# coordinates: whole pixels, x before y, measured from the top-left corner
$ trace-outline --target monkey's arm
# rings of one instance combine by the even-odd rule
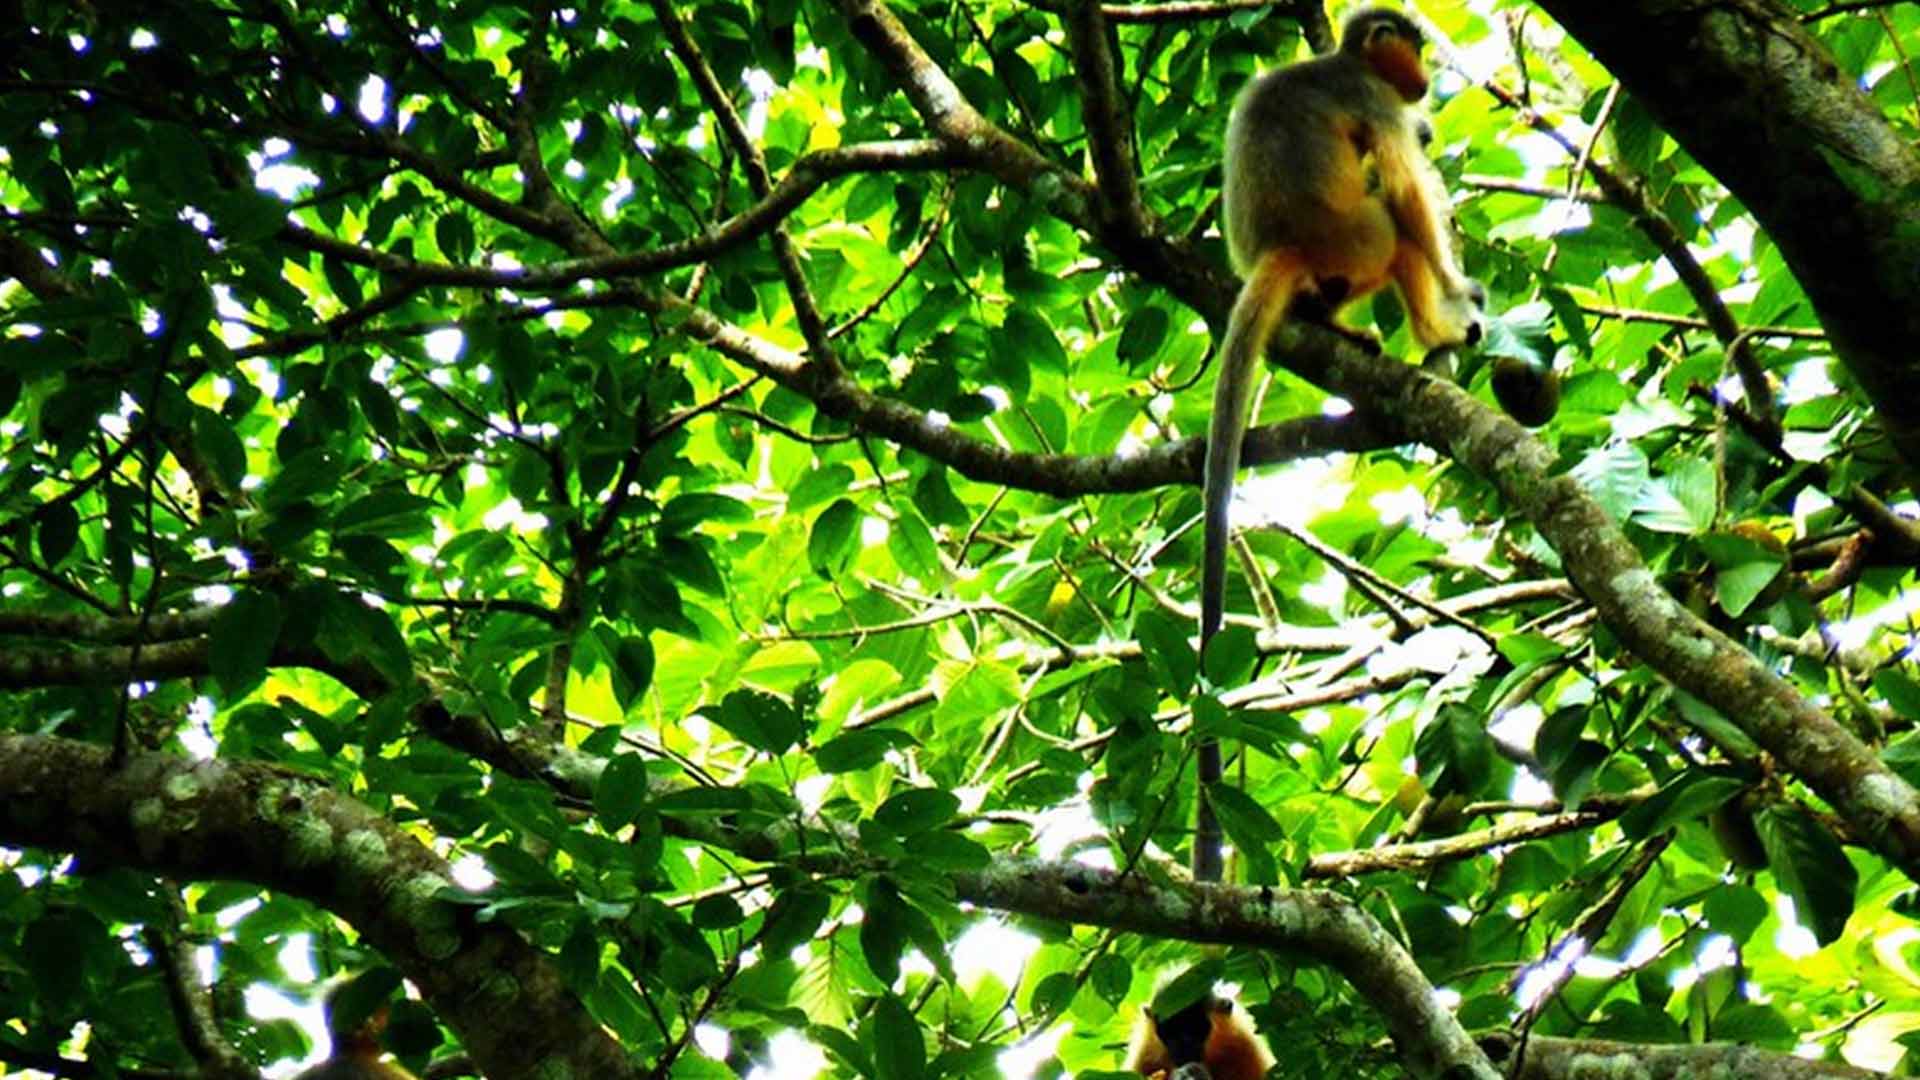
[[[1421,150],[1411,119],[1401,119],[1396,124],[1377,127],[1371,146],[1383,194],[1404,241],[1424,257],[1448,298],[1465,298],[1471,287],[1456,263],[1447,231],[1446,196],[1438,175]]]

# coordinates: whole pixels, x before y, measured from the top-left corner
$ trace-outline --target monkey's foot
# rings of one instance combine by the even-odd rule
[[[1352,289],[1351,283],[1345,276],[1333,276],[1319,279],[1314,283],[1318,300],[1329,314],[1347,301]]]

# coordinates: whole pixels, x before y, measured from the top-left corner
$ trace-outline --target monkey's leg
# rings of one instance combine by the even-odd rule
[[[1422,345],[1432,348],[1477,343],[1482,332],[1474,297],[1477,286],[1468,280],[1466,289],[1456,295],[1448,289],[1440,272],[1420,249],[1410,242],[1399,247],[1393,262],[1394,280],[1406,308],[1414,336]]]
[[[1447,194],[1439,174],[1421,151],[1410,128],[1380,139],[1374,148],[1373,160],[1378,173],[1381,193],[1394,217],[1401,245],[1409,245],[1421,255],[1442,296],[1453,302],[1465,302],[1471,307],[1470,295],[1475,286],[1459,269],[1448,228],[1449,206]]]
[[[1326,213],[1306,254],[1314,276],[1315,292],[1303,292],[1295,304],[1295,314],[1334,329],[1371,353],[1380,352],[1380,343],[1372,334],[1347,327],[1336,320],[1337,312],[1346,304],[1377,291],[1389,281],[1397,240],[1395,225],[1387,206],[1377,198],[1363,197],[1340,213]]]

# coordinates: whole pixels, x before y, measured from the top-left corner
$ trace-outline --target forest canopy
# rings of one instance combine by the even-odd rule
[[[1920,1024],[1920,675],[1913,662],[1920,452],[1920,9],[1895,2],[1568,0],[1415,4],[1435,79],[1424,105],[1464,268],[1488,293],[1485,341],[1425,365],[1390,291],[1352,306],[1381,354],[1309,320],[1283,323],[1260,378],[1233,516],[1226,631],[1198,652],[1201,466],[1220,335],[1237,288],[1219,231],[1222,139],[1235,94],[1258,71],[1332,49],[1342,15],[1301,0],[732,0],[548,3],[27,0],[0,27],[0,1035],[0,1071],[80,1078],[284,1075],[326,1053],[309,1009],[330,984],[357,1018],[388,1008],[385,1050],[425,1077],[1050,1076],[1119,1070],[1134,1017],[1229,992],[1280,1054],[1276,1077],[1910,1076]],[[1191,881],[1196,744],[1223,744],[1228,776],[1210,791],[1232,852],[1226,885]],[[1555,370],[1559,414],[1531,431],[1493,405],[1492,376],[1507,361]]]

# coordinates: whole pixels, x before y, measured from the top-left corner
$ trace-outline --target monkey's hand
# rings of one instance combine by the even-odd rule
[[[1461,277],[1448,291],[1445,304],[1462,328],[1461,343],[1469,348],[1478,345],[1485,337],[1485,310],[1487,295],[1484,285],[1470,278]]]

